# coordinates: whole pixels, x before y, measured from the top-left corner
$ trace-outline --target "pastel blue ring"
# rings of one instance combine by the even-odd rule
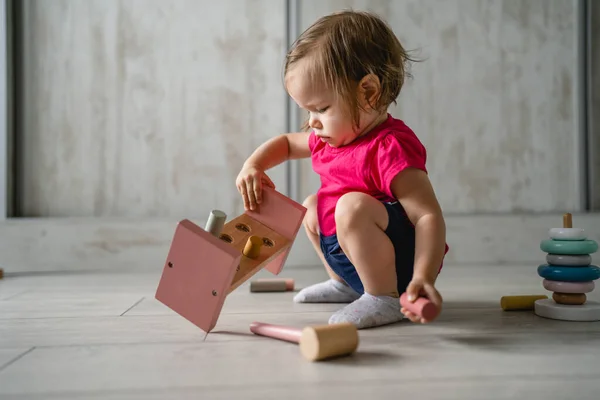
[[[558,240],[546,239],[541,241],[540,246],[541,250],[548,253],[563,255],[582,255],[595,253],[598,249],[598,245],[596,241],[592,240],[571,241],[567,240]]]
[[[557,266],[553,265],[543,264],[537,267],[538,276],[552,281],[575,282],[586,282],[596,280],[600,278],[600,269],[598,266],[592,265],[584,267]]]

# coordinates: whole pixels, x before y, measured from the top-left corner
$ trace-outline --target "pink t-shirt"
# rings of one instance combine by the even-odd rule
[[[318,202],[317,209],[319,227],[322,234],[328,236],[336,233],[335,218],[335,210],[337,202],[341,196],[349,192],[360,192],[368,194],[383,202],[392,202],[397,200],[391,190],[391,182],[399,172],[408,167],[418,168],[426,172],[426,149],[411,129],[402,122],[388,114],[387,120],[368,133],[346,146],[335,148],[322,141],[311,132],[309,142],[313,169],[321,178],[321,186],[317,193]]]

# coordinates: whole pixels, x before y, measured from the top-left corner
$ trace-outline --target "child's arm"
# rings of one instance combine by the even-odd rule
[[[441,308],[442,298],[434,286],[445,252],[446,238],[446,227],[442,212],[427,174],[422,170],[414,168],[408,168],[398,174],[393,180],[391,184],[392,191],[404,208],[410,220],[415,227],[415,255],[413,279],[406,290],[410,301],[414,301],[419,295],[424,294],[439,308]],[[412,316],[411,320],[418,321],[418,317]]]
[[[258,147],[244,163],[240,172],[236,180],[236,185],[243,198],[245,209],[249,209],[254,210],[258,204],[262,202],[262,183],[274,188],[275,186],[271,180],[264,172],[288,160],[295,159],[306,158],[310,156],[310,151],[308,142],[310,133],[306,132],[300,133],[293,133],[283,134],[270,139]]]

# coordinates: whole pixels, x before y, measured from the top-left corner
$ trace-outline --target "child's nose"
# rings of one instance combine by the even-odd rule
[[[319,129],[323,127],[318,119],[311,116],[309,120],[309,126],[314,129]]]

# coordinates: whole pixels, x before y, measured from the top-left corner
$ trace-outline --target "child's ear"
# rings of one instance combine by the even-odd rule
[[[374,74],[369,74],[364,77],[360,81],[358,86],[359,96],[359,100],[362,107],[366,109],[370,108],[374,109],[378,99],[381,93],[381,87],[379,78]]]

